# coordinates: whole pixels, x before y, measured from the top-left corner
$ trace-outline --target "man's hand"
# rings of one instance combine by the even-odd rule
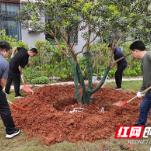
[[[113,62],[111,66],[112,69],[117,63],[118,62]]]
[[[6,83],[6,79],[5,78],[1,78],[0,83],[0,84],[3,90],[4,86],[5,88]]]
[[[20,74],[22,80],[23,77],[23,74]]]
[[[12,54],[11,57],[12,58],[15,56]]]
[[[34,94],[34,91],[31,91],[32,94]]]
[[[11,57],[14,56],[17,50],[17,47],[14,47],[12,53]]]
[[[138,91],[137,93],[137,97],[140,98],[143,96],[145,95],[140,93],[142,92]]]
[[[23,80],[23,75],[22,68],[20,65],[18,68],[20,73],[20,76]]]

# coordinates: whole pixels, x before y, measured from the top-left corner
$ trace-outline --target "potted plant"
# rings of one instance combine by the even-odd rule
[[[93,73],[92,79],[92,83],[96,83],[97,81],[97,74],[95,73]]]

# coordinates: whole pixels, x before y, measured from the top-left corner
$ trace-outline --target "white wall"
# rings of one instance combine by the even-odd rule
[[[79,31],[78,36],[78,44],[74,46],[74,51],[77,52],[81,51],[83,47],[86,43],[86,41],[81,37],[82,33],[87,31],[89,29],[84,29],[86,30]],[[95,36],[95,34],[91,34],[90,42]],[[98,36],[94,42],[91,42],[93,43],[91,44],[96,43],[99,38]],[[83,53],[82,53],[77,56],[81,57],[83,56]]]
[[[21,32],[22,36],[22,41],[27,44],[28,44],[28,47],[31,48],[35,47],[35,42],[38,40],[43,41],[41,40],[45,40],[45,35],[44,34],[32,33],[33,32],[29,33],[28,34],[28,30],[23,30],[22,28]]]
[[[27,44],[28,44],[28,47],[31,48],[35,47],[35,42],[38,40],[42,41],[45,40],[45,34],[43,33],[33,32],[29,32],[28,29],[21,29],[21,33],[22,41]],[[45,17],[41,17],[41,21],[40,19],[41,22],[45,22]]]

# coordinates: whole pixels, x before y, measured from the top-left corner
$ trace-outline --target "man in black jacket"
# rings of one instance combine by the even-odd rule
[[[124,70],[127,66],[127,61],[125,57],[124,59],[123,59],[118,62],[117,63],[117,71],[115,73],[115,79],[117,87],[113,89],[118,90],[122,90],[121,86],[122,80],[122,74]],[[114,52],[114,60],[116,60],[124,56],[124,55],[120,48],[118,47],[117,47]],[[111,52],[112,49],[112,44],[109,44],[108,47]]]
[[[29,56],[32,57],[33,57],[37,54],[37,50],[36,48],[32,48],[32,49],[28,51],[27,49],[20,47],[14,47],[12,53],[11,58],[12,56],[12,58],[9,64],[10,64],[10,65],[7,81],[5,89],[5,93],[8,94],[9,94],[10,88],[12,81],[14,82],[15,96],[15,98],[23,98],[19,92],[20,90],[20,79],[23,78],[22,68],[23,68],[27,65]],[[15,53],[18,49],[18,53],[16,55]]]

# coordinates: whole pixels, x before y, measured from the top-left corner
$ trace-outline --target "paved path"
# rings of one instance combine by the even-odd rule
[[[51,85],[70,85],[75,83],[73,81],[70,81],[66,82],[60,82],[48,84],[38,84],[26,85],[30,87],[34,86],[37,87],[35,86],[39,87]],[[138,77],[136,78],[123,78],[122,81],[131,81],[138,80],[142,80],[142,77]],[[107,82],[115,82],[115,79],[108,79]],[[101,81],[97,80],[96,83],[99,83]],[[14,89],[14,86],[11,86],[11,89]],[[88,83],[87,79],[86,81],[85,79],[85,83]],[[22,84],[20,88],[22,88],[23,85]]]

